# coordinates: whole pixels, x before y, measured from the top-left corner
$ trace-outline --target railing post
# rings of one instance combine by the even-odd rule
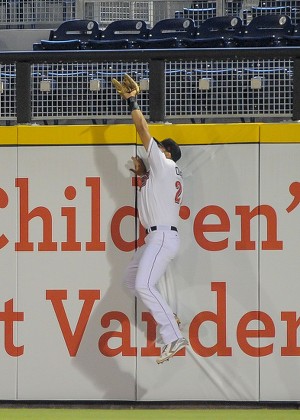
[[[149,87],[149,113],[151,122],[160,122],[164,121],[165,117],[165,63],[163,59],[159,60],[149,60],[149,78],[150,82]]]
[[[80,19],[86,19],[85,12],[84,13],[85,7],[85,2],[81,0],[76,0],[75,3],[75,18]]]
[[[17,123],[22,124],[31,123],[31,66],[29,62],[16,62],[16,105]]]
[[[300,58],[296,58],[294,59],[293,72],[293,101],[292,112],[293,114],[292,119],[296,121],[300,120],[300,99],[299,101],[300,95]]]

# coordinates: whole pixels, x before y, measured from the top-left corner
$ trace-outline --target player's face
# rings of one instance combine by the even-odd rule
[[[171,159],[171,153],[165,149],[163,145],[162,144],[158,144],[158,146],[162,153],[164,153],[167,159]]]

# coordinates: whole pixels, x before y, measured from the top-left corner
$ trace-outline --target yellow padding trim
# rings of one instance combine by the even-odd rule
[[[300,143],[300,124],[296,123],[279,123],[275,124],[271,123],[223,124],[149,124],[150,131],[153,136],[159,140],[170,137],[182,145],[212,144],[245,143]],[[118,124],[114,125],[93,125],[53,126],[23,125],[8,127],[4,126],[0,128],[0,145],[67,145],[76,144],[80,145],[123,144],[135,144],[136,141],[140,142],[133,124]]]
[[[65,145],[76,144],[80,145],[105,144],[125,144],[130,143],[135,144],[136,140],[136,131],[134,125],[92,125],[56,126],[41,126],[37,125],[27,126],[18,126],[18,145]]]
[[[161,125],[156,125],[154,124],[149,126],[152,135],[159,140],[169,137],[174,139],[178,144],[207,144],[230,143],[259,143],[259,124],[193,124],[189,125],[179,124],[173,125],[169,124]]]
[[[18,130],[16,126],[9,127],[3,126],[5,127],[0,127],[0,144],[3,145],[15,145],[17,144],[18,134]]]
[[[296,123],[266,124],[262,124],[260,128],[260,143],[300,143],[300,124],[295,122]]]

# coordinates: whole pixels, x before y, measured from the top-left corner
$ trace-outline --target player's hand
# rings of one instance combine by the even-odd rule
[[[134,157],[135,156],[131,157],[131,158],[134,164],[134,169],[130,169],[134,174],[138,176],[142,176],[146,174],[146,168],[144,163],[142,159],[138,156]]]
[[[140,93],[140,89],[138,84],[127,74],[125,74],[122,82],[120,82],[116,79],[114,78],[112,79],[112,83],[116,89],[119,94],[125,99],[128,99],[129,97],[138,95]]]

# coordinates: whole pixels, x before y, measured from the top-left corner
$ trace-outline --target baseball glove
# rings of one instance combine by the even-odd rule
[[[147,171],[144,163],[142,159],[138,156],[131,158],[134,164],[135,168],[129,170],[132,172],[136,175],[141,177],[141,176],[145,175]]]
[[[126,93],[127,94],[128,94],[134,91],[135,91],[137,96],[140,92],[140,88],[138,84],[127,74],[125,74],[122,83],[121,83],[117,80],[114,78],[112,79],[112,83],[116,89],[119,94],[125,99],[127,99]]]

